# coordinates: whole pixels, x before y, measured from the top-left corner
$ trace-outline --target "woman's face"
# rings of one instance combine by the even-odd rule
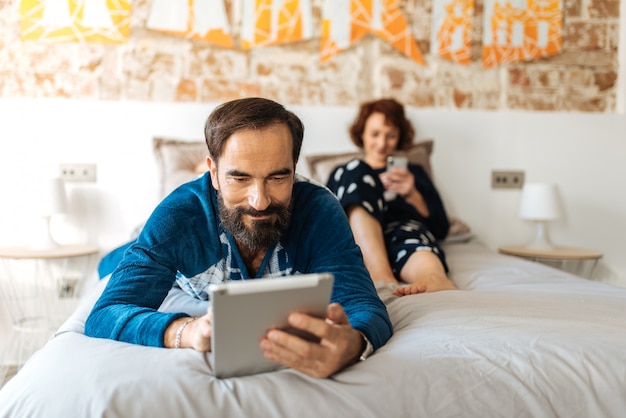
[[[395,151],[398,145],[400,137],[400,132],[397,126],[387,124],[383,113],[375,112],[370,115],[366,121],[364,131],[362,137],[365,156],[365,161],[373,168],[381,168],[386,166],[387,157]]]

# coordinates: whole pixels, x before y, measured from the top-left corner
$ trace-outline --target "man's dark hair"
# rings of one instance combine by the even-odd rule
[[[285,109],[283,105],[269,99],[254,97],[229,101],[218,106],[209,116],[205,125],[205,139],[211,156],[217,164],[223,152],[227,139],[236,132],[244,130],[256,130],[266,128],[276,124],[283,124],[287,125],[291,133],[293,144],[293,159],[294,163],[298,161],[303,139],[304,127],[300,119],[293,113]]]

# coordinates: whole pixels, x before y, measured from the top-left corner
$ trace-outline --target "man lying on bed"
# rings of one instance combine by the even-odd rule
[[[224,103],[209,116],[204,129],[209,153],[207,159],[208,173],[179,187],[157,206],[136,240],[128,249],[86,321],[85,334],[94,337],[109,338],[136,344],[174,348],[190,347],[203,352],[210,351],[210,313],[193,320],[186,313],[163,313],[157,311],[176,280],[181,288],[196,297],[207,299],[207,287],[211,283],[271,276],[286,276],[298,273],[331,272],[336,276],[326,320],[292,312],[288,319],[290,325],[316,335],[321,339],[317,344],[279,330],[270,330],[260,343],[260,348],[268,359],[315,377],[324,378],[354,363],[387,342],[392,333],[392,326],[385,307],[377,295],[354,240],[346,217],[336,198],[326,189],[297,178],[295,172],[303,138],[304,127],[298,117],[276,102],[259,98],[247,98]]]

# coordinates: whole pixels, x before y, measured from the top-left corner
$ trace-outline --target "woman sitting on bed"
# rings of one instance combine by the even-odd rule
[[[366,266],[373,280],[394,283],[404,282],[409,285],[398,287],[395,293],[400,296],[410,294],[457,289],[447,275],[447,267],[444,253],[437,241],[445,238],[449,228],[449,221],[439,193],[421,165],[409,164],[408,169],[396,168],[386,172],[387,159],[392,153],[409,149],[413,144],[414,130],[405,114],[403,105],[393,99],[382,99],[362,104],[358,115],[350,128],[351,140],[366,153],[363,160],[353,160],[333,170],[327,185],[338,197],[348,217],[355,238],[363,253]]]

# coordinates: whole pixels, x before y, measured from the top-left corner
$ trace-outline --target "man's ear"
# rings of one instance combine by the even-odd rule
[[[211,181],[213,186],[216,190],[219,190],[219,182],[217,176],[218,175],[217,170],[217,164],[215,160],[209,155],[207,155],[206,159],[206,163],[211,177]]]

